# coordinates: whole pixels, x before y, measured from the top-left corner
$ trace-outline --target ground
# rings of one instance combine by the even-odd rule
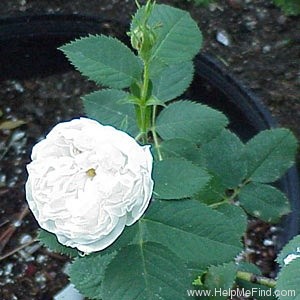
[[[0,130],[0,153],[3,157],[0,163],[0,196],[1,200],[0,217],[0,278],[0,298],[4,300],[20,299],[25,300],[33,299],[40,300],[52,299],[53,295],[66,284],[67,278],[62,271],[68,260],[64,257],[50,252],[33,242],[37,226],[31,214],[24,208],[24,185],[26,178],[25,164],[29,162],[30,149],[37,140],[46,134],[53,125],[60,121],[69,119],[82,114],[79,96],[94,89],[94,85],[84,80],[75,72],[42,78],[22,80],[11,80],[0,82],[0,106],[4,119],[18,118],[26,122],[26,130],[21,127],[13,132]],[[203,51],[215,56],[226,65],[229,71],[255,94],[259,97],[277,119],[280,124],[290,128],[300,139],[300,73],[299,69],[300,55],[300,17],[287,17],[268,0],[225,0],[216,2],[207,8],[195,7],[192,2],[182,0],[156,1],[171,4],[188,10],[197,21],[203,33],[204,39]],[[0,17],[60,13],[94,15],[100,15],[107,19],[118,19],[126,22],[135,9],[135,1],[107,0],[98,1],[68,0],[2,0],[0,4]],[[256,225],[251,234],[255,236],[256,244],[262,244],[260,250],[269,260],[273,259],[274,249],[264,241],[270,241],[270,234],[277,229]],[[25,246],[29,246],[15,253],[9,253]],[[256,262],[262,261],[260,257]]]

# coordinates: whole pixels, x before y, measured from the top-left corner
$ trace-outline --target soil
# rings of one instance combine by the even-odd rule
[[[50,299],[69,281],[63,271],[68,261],[66,257],[50,252],[35,242],[36,232],[38,227],[34,219],[25,206],[24,186],[27,176],[25,166],[30,160],[31,147],[43,137],[57,123],[82,115],[80,96],[97,88],[92,83],[87,81],[76,72],[70,72],[39,78],[30,78],[22,80],[13,79],[0,82],[0,108],[3,113],[3,120],[22,120],[27,123],[13,130],[0,130],[0,196],[1,200],[0,215],[0,299],[7,300],[45,300]],[[204,34],[204,51],[218,57],[237,78],[253,91],[270,110],[280,124],[289,128],[300,138],[300,73],[299,69],[300,55],[300,17],[287,17],[268,0],[237,0],[219,1],[206,8],[194,6],[192,2],[170,0],[157,2],[166,3],[188,10],[197,21]],[[1,0],[0,5],[0,17],[40,14],[65,13],[72,14],[103,15],[107,18],[113,18],[126,21],[135,9],[134,1],[108,0],[97,1],[69,0]],[[278,228],[261,222],[251,221],[245,240],[247,251],[246,255],[262,269],[264,274],[274,277],[276,269],[274,258],[276,254],[274,245]]]

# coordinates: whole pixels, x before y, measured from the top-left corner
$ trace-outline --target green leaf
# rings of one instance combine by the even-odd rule
[[[102,256],[103,255],[110,254],[114,252],[117,252],[122,248],[132,244],[138,244],[140,241],[139,230],[140,230],[139,226],[139,222],[136,222],[136,223],[130,226],[125,226],[125,227],[122,233],[117,239],[115,242],[105,249],[101,251]]]
[[[237,238],[241,238],[245,233],[247,228],[248,220],[247,216],[243,209],[241,207],[231,204],[223,204],[217,208],[217,211],[221,213],[226,216],[227,216],[228,220],[236,230],[236,234]],[[236,224],[240,224],[237,227]]]
[[[38,232],[38,239],[42,245],[43,245],[52,251],[55,252],[72,257],[76,257],[79,255],[77,250],[74,248],[68,247],[61,244],[58,241],[55,234],[54,234],[42,229],[41,228]]]
[[[210,142],[206,144],[201,147],[201,154],[205,162],[205,165],[209,171],[211,171],[215,174],[220,178],[222,183],[228,188],[233,188],[237,186],[242,182],[246,175],[246,164],[242,157],[244,149],[244,145],[238,137],[234,134],[228,130],[224,130],[223,132]]]
[[[245,153],[248,166],[248,173],[247,175],[250,180],[264,183],[273,182],[281,177],[294,162],[297,146],[297,141],[292,132],[287,129],[281,128],[279,129],[266,130],[259,133],[246,144]]]
[[[241,189],[239,196],[239,200],[241,205],[249,214],[267,222],[275,223],[279,221],[282,216],[290,212],[290,207],[289,202],[285,195],[280,191],[274,187],[268,185],[256,183],[250,183]]]
[[[300,298],[300,279],[299,275],[300,263],[300,259],[298,258],[297,258],[287,265],[284,266],[279,273],[277,280],[276,288],[276,292],[280,300],[299,300]]]
[[[237,235],[236,223],[234,223],[225,215],[195,200],[167,201],[154,200],[143,219],[139,223],[137,227],[137,243],[143,235],[144,240],[160,243],[166,246],[174,252],[180,258],[197,268],[204,269],[211,265],[223,263],[232,260],[241,250],[241,237]]]
[[[185,265],[175,254],[165,247],[159,244],[153,243],[145,243],[141,242],[140,244],[132,245],[122,248],[110,264],[106,270],[103,285],[103,300],[119,299],[142,300],[157,300],[162,299],[167,300],[182,299],[186,299],[186,291],[190,285],[189,273]]]
[[[151,78],[153,86],[153,92],[152,90],[153,95],[163,102],[166,102],[170,100],[174,99],[182,94],[189,86],[192,80],[193,76],[193,65],[192,61],[186,61],[181,63],[168,66],[160,73],[153,76]]]
[[[158,115],[156,127],[158,133],[164,140],[179,138],[189,140],[198,144],[203,144],[208,142],[217,136],[224,128],[228,122],[227,118],[222,113],[207,106],[189,101],[178,101],[171,104]]]
[[[167,63],[177,63],[181,61],[191,60],[199,51],[202,45],[202,35],[198,27],[197,23],[193,20],[188,12],[172,7],[164,5],[156,5],[153,10],[153,12],[149,21],[154,25],[161,24],[161,25],[157,30],[158,34],[156,45],[152,51],[152,57],[157,57]]]
[[[196,144],[190,141],[182,139],[173,139],[169,140],[161,141],[160,148],[163,157],[166,158],[176,157],[179,158],[183,158],[192,162],[195,164],[200,165],[198,166],[204,165],[201,160],[201,156],[199,150],[199,149]]]
[[[178,199],[187,198],[199,191],[205,186],[208,181],[210,177],[208,173],[204,170],[198,166],[194,165],[190,162],[184,159],[180,158],[172,158],[161,161],[154,163],[153,177],[155,184],[154,189],[154,193],[157,198],[162,199]]]
[[[202,35],[195,21],[193,20],[188,12],[172,7],[165,5],[160,5],[156,4],[151,13],[148,24],[153,30],[156,37],[156,41],[154,46],[151,50],[151,54],[150,56],[152,60],[157,58],[167,64],[172,64],[190,60],[198,53],[202,45]],[[145,7],[142,7],[135,16],[132,21],[131,31],[141,23],[141,18],[144,14]]]
[[[68,275],[70,276],[70,280],[83,295],[92,299],[102,299],[102,281],[103,283],[106,268],[116,255],[116,252],[110,253],[111,254],[101,255],[98,251],[98,253],[89,255],[84,257],[80,257],[75,260],[71,265],[68,271]]]
[[[262,274],[261,270],[257,266],[252,263],[244,262],[244,261],[238,264],[238,271],[240,271],[252,273],[256,275],[262,275]]]
[[[300,257],[300,235],[297,235],[290,241],[285,245],[278,256],[276,260],[279,264],[282,267],[290,261],[295,258]]]
[[[97,295],[95,299],[156,299],[185,299],[185,294],[191,281],[187,268],[183,262],[190,263],[205,268],[212,264],[219,264],[233,259],[241,250],[240,238],[236,236],[236,225],[229,221],[229,216],[218,212],[196,201],[191,200],[174,202],[154,200],[143,219],[139,220],[136,224],[125,229],[124,233],[119,238],[126,242],[118,246],[119,252],[112,260],[105,256],[106,251],[75,260],[76,270],[73,266],[70,272],[72,280],[80,291],[89,297]],[[116,243],[120,242],[118,238]],[[159,243],[154,244],[149,242]]]
[[[158,200],[154,199],[146,212],[145,216],[132,226],[126,227],[120,238],[123,239],[121,246],[128,244],[139,244],[142,242],[154,242],[162,244],[167,247],[188,264],[191,269],[203,270],[211,265],[215,265],[230,261],[242,250],[241,240],[241,236],[237,234],[239,230],[232,218],[209,207],[195,200],[169,201]]]
[[[211,266],[208,270],[207,274],[206,275],[204,284],[207,290],[210,290],[214,295],[210,296],[209,299],[215,299],[219,300],[224,299],[228,299],[228,295],[223,296],[226,291],[231,290],[235,280],[237,270],[237,266],[234,262],[230,262],[230,263],[223,264],[218,266]]]
[[[195,198],[203,203],[207,204],[208,205],[212,204],[217,203],[223,200],[225,196],[226,186],[223,185],[220,178],[214,175],[211,175],[211,179],[201,191],[195,195]]]
[[[83,97],[83,102],[85,111],[89,118],[92,118],[96,120],[105,125],[109,125],[113,126],[118,129],[125,131],[133,136],[135,136],[139,131],[136,124],[135,113],[133,105],[127,103],[123,103],[125,99],[127,99],[129,94],[121,90],[109,89],[104,90],[96,91]]]
[[[101,35],[90,36],[76,40],[70,43],[65,45],[60,48],[71,62],[81,73],[97,83],[114,88],[123,88],[128,87],[135,81],[140,80],[140,76],[142,71],[142,67],[138,57],[126,46],[118,40],[114,38]]]

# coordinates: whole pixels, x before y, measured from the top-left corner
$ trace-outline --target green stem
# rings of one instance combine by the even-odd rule
[[[143,79],[143,83],[141,93],[141,101],[143,105],[145,105],[147,100],[148,91],[149,85],[149,63],[148,61],[144,61],[144,66]]]
[[[276,286],[276,280],[262,276],[256,275],[252,273],[242,271],[238,271],[236,277],[236,278],[247,281],[252,283],[256,283],[270,288],[275,288]]]
[[[149,77],[149,62],[146,60],[144,60],[144,64],[143,79],[141,91],[139,108],[140,120],[140,133],[139,135],[143,142],[143,143],[147,143],[147,134],[149,130],[150,125],[151,111],[149,111],[149,107],[146,104],[148,95],[149,83],[150,78]]]
[[[225,197],[225,199],[223,199],[229,203],[233,201],[234,201],[234,199],[238,196],[241,191],[241,189],[249,183],[252,181],[249,179],[247,179],[245,180],[234,189],[232,194],[228,197]]]
[[[237,186],[233,191],[233,193],[229,196],[228,197],[224,196],[224,197],[221,201],[214,203],[210,204],[209,206],[213,208],[216,208],[222,205],[227,203],[231,203],[237,197],[241,191],[242,188],[246,185],[252,181],[249,178],[242,183]]]
[[[231,196],[230,196],[225,199],[228,203],[234,200],[239,194],[241,190],[242,186],[243,185],[239,186],[236,188],[234,190]]]
[[[146,107],[143,105],[140,106],[141,120],[141,131],[143,142],[145,143],[147,139],[146,137],[147,133],[145,132],[147,132],[146,123]]]
[[[136,141],[139,141],[144,135],[143,131],[142,133],[141,131],[135,138]]]
[[[238,187],[234,189],[233,194],[228,197],[225,196],[221,201],[214,203],[210,204],[209,206],[212,208],[216,208],[222,205],[227,203],[231,203],[236,197],[240,192],[241,186],[238,186]]]
[[[162,153],[161,153],[160,149],[160,145],[158,137],[156,131],[155,123],[156,119],[157,107],[156,105],[153,106],[152,117],[152,125],[151,130],[155,147],[155,149],[156,149],[159,161],[162,161],[163,159]]]
[[[213,203],[209,205],[208,206],[212,208],[216,208],[224,204],[228,203],[227,199],[223,199],[223,200],[219,202]]]

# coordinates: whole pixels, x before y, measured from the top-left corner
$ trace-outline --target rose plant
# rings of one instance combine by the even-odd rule
[[[227,129],[228,119],[221,112],[202,104],[179,98],[190,85],[193,75],[193,59],[202,46],[202,35],[197,25],[186,11],[158,4],[149,0],[143,7],[138,4],[138,9],[132,20],[129,33],[132,50],[115,38],[100,35],[84,37],[61,47],[68,59],[81,73],[102,86],[100,90],[82,97],[87,117],[59,124],[40,142],[33,148],[32,161],[28,166],[29,177],[26,186],[27,198],[31,209],[42,228],[39,234],[40,241],[54,251],[69,255],[73,260],[68,272],[71,281],[83,295],[91,299],[115,300],[150,299],[180,300],[193,297],[188,291],[209,291],[239,287],[250,290],[257,283],[272,291],[271,299],[295,299],[300,294],[299,279],[295,280],[293,272],[300,267],[300,241],[298,236],[285,247],[277,258],[281,268],[277,281],[262,277],[258,268],[247,262],[243,251],[242,238],[246,230],[248,215],[274,224],[290,211],[289,202],[285,195],[272,184],[293,164],[298,142],[289,130],[280,128],[262,131],[245,143]],[[284,290],[294,290],[296,295],[289,298],[282,296]],[[226,295],[211,295],[202,299],[227,299]]]

